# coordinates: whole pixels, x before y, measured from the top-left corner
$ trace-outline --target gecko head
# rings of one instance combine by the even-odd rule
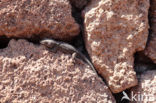
[[[49,39],[43,39],[45,40],[41,40],[40,43],[41,44],[47,47],[52,48],[53,46],[57,45],[57,42],[55,40]]]

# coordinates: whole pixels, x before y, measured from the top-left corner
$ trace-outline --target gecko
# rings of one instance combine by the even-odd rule
[[[82,60],[89,65],[94,72],[97,73],[93,65],[89,59],[83,54],[73,46],[67,43],[61,41],[57,41],[53,39],[44,39],[40,41],[40,44],[45,46],[54,52],[55,52],[59,49],[60,49],[64,52],[69,53],[71,53],[73,58],[77,58],[76,57]]]

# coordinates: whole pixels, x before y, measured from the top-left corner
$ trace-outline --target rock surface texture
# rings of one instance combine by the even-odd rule
[[[24,40],[20,40],[16,41],[15,40],[11,40],[7,48],[0,50],[0,102],[3,103],[36,103],[40,102],[49,103],[85,103],[83,102],[92,103],[96,102],[101,103],[116,103],[111,93],[108,88],[102,80],[102,79],[98,77],[96,73],[94,73],[88,65],[83,63],[80,59],[73,59],[71,54],[66,54],[58,50],[57,53],[50,52],[49,50],[42,46],[34,45]]]
[[[85,42],[87,50],[90,56],[93,63],[97,70],[104,78],[108,84],[113,93],[117,93],[136,85],[137,83],[136,75],[133,69],[134,60],[133,56],[136,51],[139,51],[144,50],[146,43],[148,35],[148,16],[149,0],[92,0],[85,9],[82,14],[84,18],[85,36]]]
[[[150,11],[149,16],[150,14],[150,25],[151,23],[150,27],[151,25],[150,30],[150,37],[149,42],[145,51],[145,54],[152,59],[155,64],[156,62],[156,0],[151,0],[150,3],[151,1]]]
[[[71,11],[71,6],[68,0],[20,0],[1,0],[0,3],[0,36],[4,35],[8,37],[17,37],[28,38],[33,37],[37,35],[39,37],[51,37],[57,39],[68,39],[73,37],[79,34],[79,25],[77,24],[72,16]]]
[[[133,102],[129,102],[132,103],[155,103],[156,101],[156,74],[155,76],[156,72],[155,70],[151,71],[148,71],[144,73],[139,76],[138,77],[139,81],[138,86],[132,88],[131,91],[131,95],[133,91],[133,94],[136,95],[135,98],[132,99],[134,99]],[[139,96],[140,94],[140,98]]]

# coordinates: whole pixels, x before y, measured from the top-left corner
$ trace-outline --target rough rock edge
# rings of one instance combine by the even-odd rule
[[[8,37],[28,38],[37,37],[35,36],[43,38],[48,37],[64,40],[69,40],[74,37],[78,35],[80,31],[79,26],[76,22],[72,16],[71,12],[71,6],[68,0],[52,0],[48,2],[44,0],[20,0],[8,1],[2,0],[0,3],[0,8],[1,6],[0,13],[0,36],[4,35]]]
[[[150,27],[151,25],[150,30],[150,32],[149,43],[148,43],[146,48],[144,52],[145,52],[145,56],[146,55],[153,60],[154,63],[156,63],[156,45],[155,47],[156,43],[156,28],[155,30],[156,26],[156,8],[155,4],[156,6],[156,1],[154,0],[149,1],[151,2],[150,5],[151,3],[149,15],[150,23]]]
[[[122,0],[115,1],[117,2],[110,0],[105,1],[99,0],[92,0],[90,4],[86,7],[82,14],[82,15],[85,20],[84,19],[85,29],[85,39],[87,50],[89,53],[93,63],[97,70],[106,80],[112,92],[117,93],[134,86],[138,84],[137,83],[136,75],[133,68],[134,63],[134,59],[133,56],[135,52],[144,50],[146,43],[148,35],[148,16],[149,0],[145,0],[141,1],[137,0],[138,1],[124,1],[121,4]],[[113,41],[112,39],[108,45],[104,45],[104,43],[108,40],[102,39],[104,40],[100,39],[104,36],[99,34],[106,32],[99,27],[100,25],[104,27],[105,23],[108,22],[106,25],[108,27],[103,29],[106,29],[117,28],[115,24],[118,20],[117,19],[114,23],[113,19],[119,17],[117,16],[121,16],[120,14],[125,12],[120,11],[125,9],[127,15],[126,15],[123,14],[122,17],[125,20],[123,24],[128,20],[129,23],[126,24],[121,26],[120,28],[126,28],[123,26],[128,26],[132,23],[137,24],[138,26],[138,31],[140,27],[140,31],[136,34],[137,38],[136,37],[132,35],[128,35],[124,40],[128,39],[126,40],[128,41],[118,40],[117,42],[119,45],[125,45],[125,48],[119,48],[124,50],[123,51],[123,53],[117,54],[115,56],[115,51],[119,51],[114,49],[114,56],[112,57],[106,56],[105,60],[107,61],[96,59],[101,57],[101,59],[105,55],[112,55],[108,53],[102,54],[99,53],[106,50],[105,47],[110,48],[110,44],[111,46]],[[119,58],[117,61],[120,61],[113,67],[113,64],[106,63],[110,61],[107,58],[112,59],[118,54]],[[132,21],[129,20],[131,18],[126,18],[126,16],[130,16],[127,14],[134,15],[135,15]],[[138,20],[139,24],[135,22],[134,18],[136,19],[141,15],[143,16]],[[110,10],[118,11],[117,15],[113,15],[113,11],[109,12],[109,10],[112,11]],[[128,5],[132,7],[128,7],[124,9],[123,8],[126,4],[130,4]],[[108,12],[103,13],[103,12],[108,10],[103,10],[103,8],[109,8]],[[106,37],[113,39],[114,36],[106,35]],[[105,19],[108,19],[108,21],[104,22],[102,25],[101,21]],[[96,34],[98,36],[96,41],[94,38],[97,38],[94,36],[92,36],[92,34]],[[123,42],[127,42],[127,45],[126,43],[120,44]],[[110,24],[114,25],[113,27],[108,24]],[[136,13],[134,13],[134,10],[136,10]],[[97,46],[100,44],[101,46],[102,47]],[[91,50],[95,48],[95,51]],[[123,56],[121,59],[120,59],[120,56]],[[111,68],[114,68],[116,67],[116,70]],[[137,3],[139,6],[136,7]],[[112,20],[113,21],[107,22],[110,20]],[[114,42],[116,42],[115,39],[114,38]],[[103,42],[101,44],[98,42]],[[123,50],[118,50],[121,52]],[[129,10],[128,13],[126,10]],[[121,68],[125,68],[126,69],[121,69]],[[130,30],[132,29],[134,28],[130,28]],[[118,48],[117,46],[113,46]],[[97,62],[101,62],[101,66],[100,63]],[[100,14],[101,12],[101,15],[97,15]],[[117,38],[118,34],[116,37]],[[123,37],[124,38],[125,34]],[[112,50],[107,50],[110,51]],[[124,83],[119,83],[122,82]]]
[[[83,63],[80,59],[73,60],[71,54],[65,54],[60,51],[56,53],[51,52],[42,46],[37,46],[24,40],[20,40],[16,41],[15,40],[11,40],[7,48],[3,49],[0,49],[0,98],[0,102],[4,103],[5,102],[16,102],[20,103],[27,102],[51,102],[49,103],[56,102],[75,102],[79,103],[88,102],[93,102],[112,103],[116,103],[111,93],[108,88],[102,80],[102,79],[98,77],[96,73],[94,73],[88,65]]]

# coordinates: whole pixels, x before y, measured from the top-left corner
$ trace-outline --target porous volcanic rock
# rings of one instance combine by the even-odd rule
[[[8,37],[9,37],[30,38],[35,36],[40,37],[51,37],[57,39],[70,39],[75,36],[79,34],[79,25],[77,24],[72,16],[71,11],[71,6],[68,0],[20,0],[1,0],[0,5],[0,36],[4,35]]]
[[[150,19],[150,37],[149,42],[145,51],[145,54],[152,59],[155,64],[156,62],[156,0],[151,0],[150,3],[151,1],[150,12],[149,11]]]
[[[120,92],[137,84],[136,74],[133,69],[134,61],[133,54],[138,51],[144,50],[146,43],[148,35],[148,16],[149,0],[92,0],[84,10],[82,14],[83,18],[84,18],[85,36],[84,35],[86,47],[89,54],[93,63],[97,70],[104,78],[107,82],[112,92],[116,93]]]
[[[133,92],[133,97],[134,97],[131,103],[155,103],[156,101],[156,71],[155,70],[149,71],[142,73],[144,74],[138,75],[138,79],[139,81],[137,86],[132,88],[130,94],[132,100],[132,94]]]
[[[85,7],[90,0],[70,0],[71,4],[77,8],[81,10],[82,9]]]
[[[7,48],[3,49],[0,49],[0,102],[3,103],[39,103],[37,102],[46,103],[85,103],[83,102],[92,103],[96,102],[103,103],[116,103],[110,91],[100,77],[98,77],[96,73],[86,64],[79,59],[73,59],[71,54],[65,53],[58,51],[55,53],[51,52],[43,46],[35,45],[31,43],[24,40],[20,40],[16,41],[15,40],[11,40]]]

